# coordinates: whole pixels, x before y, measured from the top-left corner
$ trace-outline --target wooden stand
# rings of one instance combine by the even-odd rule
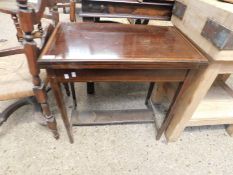
[[[170,117],[169,125],[165,131],[165,135],[168,141],[176,141],[185,127],[190,126],[213,125],[224,124],[233,124],[233,112],[232,108],[233,104],[232,91],[224,82],[229,76],[229,74],[233,73],[233,61],[232,57],[233,53],[233,45],[232,41],[233,35],[233,28],[232,24],[233,16],[233,5],[214,0],[210,1],[200,0],[176,0],[174,11],[173,10],[172,22],[177,28],[202,50],[206,53],[210,64],[205,68],[198,72],[196,72],[192,79],[192,85],[188,85],[180,98],[179,102],[174,106],[174,110],[169,114],[168,118]],[[161,84],[158,90],[164,94],[156,97],[156,101],[161,102],[161,98],[164,96],[171,96],[174,94],[172,89],[167,85]],[[233,126],[231,125],[226,129],[229,135],[233,136]],[[226,35],[222,36],[224,32]],[[218,80],[215,85],[216,80]]]
[[[171,121],[165,133],[165,135],[168,141],[176,141],[185,127],[190,126],[212,125],[225,124],[233,124],[233,112],[232,108],[233,104],[233,91],[221,80],[213,85],[219,74],[233,73],[233,62],[216,62],[211,64],[206,68],[205,68],[194,76],[193,80],[195,83],[188,87],[182,95],[181,100],[177,103],[173,112],[173,113],[168,114],[173,116]],[[228,134],[232,136],[232,126],[227,129]],[[165,90],[168,92],[171,94],[172,90]]]
[[[216,81],[218,82],[214,83],[210,89],[205,97],[198,106],[196,110],[188,124],[188,126],[193,126],[210,125],[229,124],[233,124],[233,91],[225,82],[221,81]]]
[[[233,124],[233,90],[224,82],[220,80],[218,81],[217,81],[213,84],[204,98],[200,103],[189,121],[187,125],[188,126],[195,126],[210,125],[229,124]],[[164,98],[166,97],[170,102],[173,97],[176,89],[176,86],[173,85],[175,84],[167,83],[160,87],[160,89],[163,89],[163,93],[167,93],[162,97]],[[159,99],[161,103],[161,99],[159,96],[158,101]]]

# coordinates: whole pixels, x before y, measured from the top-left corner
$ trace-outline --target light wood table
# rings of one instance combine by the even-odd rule
[[[175,110],[170,115],[172,119],[166,131],[165,135],[169,141],[174,141],[178,139],[185,127],[190,126],[215,125],[224,124],[233,124],[233,98],[232,96],[233,92],[229,86],[225,82],[229,74],[233,73],[233,38],[233,28],[232,24],[233,16],[233,4],[225,3],[215,0],[210,1],[204,0],[184,0],[186,1],[176,0],[176,8],[178,12],[183,11],[183,15],[179,16],[175,12],[172,17],[172,23],[189,38],[208,55],[209,64],[208,67],[204,68],[193,76],[192,85],[187,87],[181,98],[183,98],[175,106]],[[227,129],[229,135],[233,135],[233,127],[230,125]],[[166,85],[169,92],[172,92],[172,88]],[[173,91],[170,95],[174,94],[174,89]],[[208,11],[214,12],[209,14]]]
[[[174,107],[175,110],[169,115],[172,115],[172,119],[165,133],[165,135],[168,141],[175,141],[179,138],[185,127],[190,126],[212,125],[221,124],[233,124],[232,106],[233,104],[233,91],[227,86],[223,80],[218,81],[216,86],[212,87],[216,89],[212,94],[210,98],[205,97],[208,92],[211,93],[210,89],[216,79],[219,74],[233,73],[233,62],[212,62],[207,67],[202,69],[200,72],[196,72],[192,79],[193,83],[188,86],[182,95],[180,101]],[[230,136],[233,134],[231,125],[227,130]]]

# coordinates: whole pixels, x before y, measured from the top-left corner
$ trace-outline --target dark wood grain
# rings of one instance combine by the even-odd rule
[[[47,70],[49,80],[53,89],[57,103],[61,112],[64,123],[72,143],[73,139],[67,114],[60,87],[60,83],[77,82],[168,82],[184,82],[182,87],[178,89],[176,97],[170,108],[172,113],[173,107],[179,97],[188,84],[192,83],[186,79],[190,76],[190,70],[199,68],[207,65],[207,59],[185,36],[173,27],[164,27],[140,25],[106,24],[102,23],[60,23],[55,29],[43,51],[38,61],[39,67]],[[163,132],[167,125],[169,116],[160,130]],[[123,3],[128,0],[119,0]]]
[[[177,68],[190,67],[196,67],[202,64],[206,64],[207,62],[206,58],[187,40],[173,27],[164,27],[154,26],[114,24],[92,23],[61,23],[56,29],[56,31],[50,39],[49,43],[44,50],[43,55],[52,55],[56,57],[47,59],[43,56],[39,60],[39,64],[44,67],[51,65],[53,66],[58,65],[57,68],[61,68],[66,65],[69,68],[104,68],[128,69],[136,67],[138,70],[141,64],[143,69],[148,68],[155,68],[157,64],[161,67],[177,66]]]

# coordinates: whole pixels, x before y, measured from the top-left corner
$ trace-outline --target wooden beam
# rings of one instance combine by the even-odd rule
[[[192,78],[192,83],[187,86],[186,89],[181,96],[179,102],[173,107],[175,108],[172,114],[169,115],[173,115],[172,119],[165,133],[165,135],[168,141],[176,141],[180,135],[181,133],[188,124],[193,114],[204,97],[208,91],[218,74],[220,65],[219,64],[215,64],[211,63],[207,68],[205,68],[198,70]]]
[[[80,112],[76,110],[72,110],[72,118],[71,118],[73,126],[85,126],[100,125],[119,124],[125,124],[150,123],[154,123],[154,118],[153,113],[151,110],[145,109],[134,109],[132,110],[112,110],[84,111]]]

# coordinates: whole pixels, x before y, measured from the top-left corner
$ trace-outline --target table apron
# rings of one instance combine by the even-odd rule
[[[184,81],[185,78],[187,74],[188,69],[155,69],[145,70],[141,69],[127,70],[120,70],[114,69],[110,70],[92,69],[83,69],[79,70],[65,69],[47,69],[48,78],[51,79],[56,79],[56,81],[61,82],[179,82]]]

